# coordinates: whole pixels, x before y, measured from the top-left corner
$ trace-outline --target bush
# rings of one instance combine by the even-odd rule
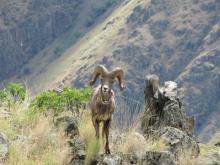
[[[44,92],[35,97],[32,101],[30,105],[30,108],[34,108],[35,111],[36,109],[40,112],[49,112],[47,111],[52,110],[55,117],[59,112],[60,112],[62,107],[61,102],[61,98],[56,92],[52,91],[48,91]]]
[[[6,100],[7,99],[7,95],[5,91],[6,90],[0,90],[0,108]]]
[[[9,83],[6,87],[5,91],[6,91],[8,97],[11,97],[9,98],[13,103],[20,102],[21,102],[25,100],[26,92],[26,90],[24,86],[20,84],[14,83]]]
[[[4,91],[6,90],[0,90],[0,102],[4,102],[6,100],[7,96],[6,92]]]
[[[88,87],[80,89],[74,88],[65,87],[62,92],[58,93],[54,91],[48,91],[44,92],[37,96],[33,99],[30,105],[30,107],[41,112],[48,113],[48,111],[52,110],[54,116],[58,115],[62,110],[67,110],[71,111],[74,115],[79,115],[79,109],[83,107],[88,103],[91,93],[91,88]]]
[[[11,106],[13,106],[17,103],[22,103],[23,100],[24,102],[26,95],[26,90],[24,86],[20,84],[16,83],[9,83],[4,89],[0,90],[0,106],[7,106],[7,107],[10,112]]]

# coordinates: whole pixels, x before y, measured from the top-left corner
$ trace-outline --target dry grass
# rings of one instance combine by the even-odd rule
[[[98,141],[95,136],[95,131],[93,126],[92,123],[90,111],[84,111],[82,114],[79,124],[79,129],[80,135],[85,141],[87,145],[86,157],[85,164],[89,164],[95,156],[97,156],[100,151],[100,150],[102,147],[102,139],[101,139]]]
[[[215,145],[205,144],[200,144],[200,150],[201,156],[205,156],[212,153],[217,152],[219,150],[218,147],[214,146]]]
[[[178,161],[178,164],[183,165],[198,165],[197,160],[197,158],[193,158],[188,154],[184,154],[184,156],[180,157]]]
[[[130,132],[129,130],[129,132],[125,132],[122,136],[122,138],[118,145],[114,146],[114,151],[117,152],[121,152],[125,154],[128,154],[134,152],[141,154],[143,154],[147,151],[161,151],[166,150],[167,147],[166,146],[161,140],[157,141],[146,141],[144,137],[141,134],[134,131]],[[118,142],[114,142],[114,144],[116,143]]]
[[[151,151],[161,151],[166,150],[167,146],[162,142],[164,141],[146,141],[146,139],[139,133],[137,131],[139,127],[139,123],[138,122],[134,122],[130,129],[126,130],[128,131],[113,129],[115,130],[110,130],[110,148],[113,154],[114,153],[118,153],[129,154],[134,152],[137,154],[141,155],[150,150]],[[104,153],[103,147],[103,143],[104,141],[101,137],[99,141],[96,140],[95,135],[95,130],[92,124],[90,111],[85,111],[82,115],[79,124],[79,129],[80,135],[85,141],[87,145],[87,155],[86,159],[85,164],[89,164],[90,161],[100,153]],[[100,135],[102,129],[100,127]]]
[[[0,119],[0,132],[4,133],[8,136],[10,143],[9,149],[9,153],[5,164],[12,165],[42,165],[47,164],[54,165],[58,165],[67,164],[68,159],[69,148],[66,142],[66,137],[65,139],[63,128],[58,129],[54,127],[51,117],[46,117],[42,115],[37,113],[33,115],[26,109],[21,105],[15,105],[16,108],[11,111],[11,115],[4,119]]]

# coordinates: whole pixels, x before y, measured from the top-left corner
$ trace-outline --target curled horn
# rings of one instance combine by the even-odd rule
[[[125,87],[124,80],[123,81],[124,77],[124,70],[123,72],[122,68],[118,68],[120,67],[116,68],[111,72],[110,71],[110,75],[111,75],[117,78],[119,83],[120,88],[122,91]]]
[[[99,66],[96,66],[92,75],[92,79],[91,80],[89,83],[91,86],[94,85],[94,84],[99,76],[103,76],[102,77],[107,75],[108,74],[108,70],[102,65],[97,65]]]

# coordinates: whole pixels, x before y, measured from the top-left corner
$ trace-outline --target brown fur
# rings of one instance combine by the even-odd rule
[[[114,97],[115,97],[112,87],[112,86],[116,77],[118,79],[120,88],[122,89],[124,88],[123,75],[123,70],[119,68],[117,68],[111,72],[108,72],[108,71],[104,66],[100,65],[95,68],[90,85],[94,84],[99,75],[102,77],[102,81],[101,85],[100,85],[94,89],[92,95],[91,99],[90,106],[92,113],[92,122],[96,132],[96,137],[99,138],[99,131],[100,123],[103,122],[103,130],[102,132],[103,138],[105,134],[105,138],[106,140],[105,147],[105,152],[106,154],[110,154],[109,143],[109,138],[108,140],[110,125],[112,120],[112,116],[114,112],[115,108],[115,101]]]

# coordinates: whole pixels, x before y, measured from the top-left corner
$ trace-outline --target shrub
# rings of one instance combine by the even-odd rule
[[[90,97],[91,93],[91,88],[88,87],[80,89],[72,88],[70,88],[66,87],[61,94],[62,100],[67,110],[70,110],[73,114],[78,115],[79,113],[79,109],[86,105]]]
[[[23,85],[16,83],[9,83],[4,89],[0,90],[0,106],[4,106],[8,108],[9,112],[11,110],[11,106],[15,106],[16,103],[21,103],[25,100],[26,94],[26,89]]]
[[[52,111],[54,116],[55,116],[61,111],[62,107],[61,102],[61,98],[56,92],[52,91],[47,91],[45,92],[44,92],[35,97],[32,101],[30,105],[30,108],[34,108],[34,109],[39,111],[40,112],[47,113],[51,110]]]
[[[74,115],[79,115],[79,109],[86,105],[87,104],[91,94],[91,88],[88,87],[80,89],[74,88],[65,87],[62,92],[58,93],[54,91],[48,91],[44,92],[37,96],[33,99],[30,105],[30,107],[41,112],[47,113],[51,110],[52,111],[54,116],[58,115],[62,110],[67,110],[71,111]]]
[[[9,83],[6,87],[6,89],[5,90],[8,95],[7,96],[11,98],[9,98],[13,103],[20,102],[21,102],[25,100],[26,92],[26,90],[24,86],[20,84],[14,83]]]
[[[7,98],[7,94],[6,94],[5,90],[0,90],[0,106],[2,106],[4,102],[5,102]]]

